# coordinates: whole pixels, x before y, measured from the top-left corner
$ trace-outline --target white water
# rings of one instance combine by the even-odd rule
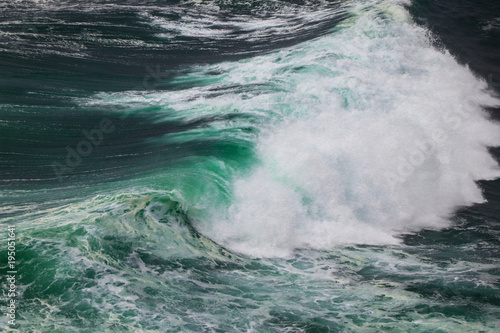
[[[441,228],[449,225],[449,219],[457,207],[483,202],[482,192],[474,181],[500,177],[497,164],[487,151],[487,146],[500,145],[500,128],[487,119],[483,106],[499,105],[488,91],[486,82],[473,76],[470,70],[458,64],[450,54],[433,48],[425,31],[410,21],[403,8],[385,3],[386,19],[371,12],[364,14],[351,26],[322,38],[279,53],[232,66],[231,79],[253,77],[262,82],[270,81],[287,82],[288,92],[272,97],[265,107],[285,105],[293,111],[283,122],[264,132],[259,141],[259,155],[262,162],[251,175],[236,181],[234,187],[234,203],[227,214],[204,232],[221,244],[233,250],[254,256],[288,256],[296,248],[330,249],[337,244],[383,244],[398,243],[398,234],[423,228]],[[276,74],[279,69],[307,66],[299,73]]]

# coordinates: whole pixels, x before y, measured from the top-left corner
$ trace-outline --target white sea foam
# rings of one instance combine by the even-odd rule
[[[335,18],[343,11],[341,6],[338,11],[321,5],[313,6],[299,6],[283,2],[275,2],[270,5],[269,11],[256,10],[251,14],[237,14],[225,12],[213,3],[208,2],[189,9],[180,7],[163,8],[160,15],[157,8],[155,15],[146,10],[141,14],[146,23],[166,31],[158,36],[168,38],[180,36],[187,37],[208,37],[213,39],[242,40],[268,40],[276,38],[292,38],[296,35],[314,26]],[[173,14],[181,18],[174,21],[169,17]],[[200,6],[203,6],[203,13],[200,13]]]
[[[215,240],[233,250],[255,256],[287,256],[296,248],[330,249],[336,244],[385,244],[398,242],[397,234],[424,228],[441,228],[449,225],[449,219],[457,207],[485,201],[475,181],[500,176],[497,164],[487,151],[487,146],[500,145],[500,128],[488,119],[481,107],[498,105],[498,101],[487,90],[487,84],[458,63],[449,53],[433,48],[425,31],[406,19],[402,8],[386,3],[383,9],[386,14],[396,13],[396,19],[379,17],[374,11],[364,14],[350,27],[301,46],[232,67],[231,79],[239,81],[252,76],[258,81],[286,81],[288,91],[271,97],[272,106],[282,100],[292,111],[284,121],[263,132],[258,147],[261,163],[252,174],[235,182],[233,204],[226,215],[203,230]],[[302,69],[291,74],[294,67]]]

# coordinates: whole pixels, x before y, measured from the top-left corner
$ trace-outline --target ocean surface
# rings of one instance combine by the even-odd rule
[[[211,1],[151,0],[13,0],[0,2],[0,298],[2,332],[444,332],[500,332],[500,90],[500,0],[215,0]],[[15,297],[9,297],[8,266],[8,226],[15,226]],[[15,324],[10,323],[8,304],[15,299]]]

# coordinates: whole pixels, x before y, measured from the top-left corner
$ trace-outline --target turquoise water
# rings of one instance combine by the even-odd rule
[[[479,75],[443,46],[413,12],[423,4],[398,1],[287,2],[283,1],[233,2],[154,2],[93,5],[46,2],[3,5],[1,64],[2,74],[0,188],[3,234],[7,235],[7,225],[16,225],[17,308],[15,325],[8,325],[8,316],[1,317],[2,330],[24,332],[491,332],[499,330],[499,228],[496,215],[498,166],[493,148],[500,145],[500,129],[489,112],[500,104],[493,81]],[[0,257],[7,258],[7,239],[2,237]],[[1,305],[4,312],[7,297],[4,292]],[[1,271],[9,271],[4,260]],[[2,279],[2,291],[9,289]]]

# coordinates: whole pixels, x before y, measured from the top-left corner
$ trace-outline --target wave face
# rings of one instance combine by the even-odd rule
[[[428,29],[414,22],[415,10],[427,6],[420,1],[355,1],[179,1],[103,2],[41,1],[0,5],[5,21],[1,24],[0,67],[6,79],[0,81],[0,170],[1,224],[17,225],[19,311],[17,328],[21,331],[60,332],[362,332],[495,331],[498,327],[498,235],[497,213],[485,203],[498,201],[500,171],[492,147],[500,147],[500,128],[489,112],[500,105],[493,80],[481,78],[448,51]],[[0,257],[7,257],[6,242],[1,240]],[[0,320],[2,329],[8,325],[5,317]]]
[[[198,81],[197,87],[178,91],[136,95],[113,99],[114,103],[144,102],[167,110],[156,115],[169,118],[173,109],[182,117],[244,114],[256,119],[259,135],[255,140],[257,161],[249,173],[235,179],[229,187],[233,193],[229,207],[208,207],[203,218],[195,222],[197,230],[229,249],[251,256],[290,256],[296,248],[329,249],[338,244],[396,244],[400,233],[449,226],[449,218],[458,207],[483,202],[481,190],[475,182],[482,179],[494,179],[500,175],[497,164],[488,151],[488,147],[500,145],[500,128],[490,120],[482,108],[496,106],[500,102],[489,91],[485,81],[474,76],[470,70],[458,64],[449,53],[433,47],[426,31],[414,25],[404,9],[393,3],[383,3],[374,7],[350,8],[351,18],[338,26],[331,34],[267,55],[197,68],[190,74],[177,80]],[[218,126],[249,126],[240,120]]]

